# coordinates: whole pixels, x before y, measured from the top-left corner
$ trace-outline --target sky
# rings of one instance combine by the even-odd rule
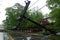
[[[1,22],[6,19],[6,15],[5,15],[6,12],[5,10],[7,7],[12,7],[15,3],[20,3],[21,5],[25,5],[25,2],[24,2],[25,0],[0,0],[0,24],[3,24],[3,22]],[[46,5],[46,0],[38,0],[38,1],[37,0],[30,0],[31,1],[30,6],[29,5],[30,9],[35,8],[35,7],[41,8],[42,6]],[[51,11],[48,9],[48,7],[46,7],[46,6],[39,11],[43,12],[43,14],[49,13]],[[35,5],[32,6],[32,4],[34,4],[35,3]],[[37,1],[37,2],[36,1]],[[36,2],[36,3],[35,2]]]

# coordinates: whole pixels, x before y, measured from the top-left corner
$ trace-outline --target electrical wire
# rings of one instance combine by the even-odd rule
[[[47,4],[41,7],[42,8],[37,9],[37,11],[43,9],[46,5],[47,7]]]
[[[40,10],[46,6],[48,5],[45,5],[43,6],[37,10]]]
[[[38,0],[32,4],[29,8],[30,8],[36,4],[39,0]],[[47,4],[38,9],[39,10],[40,10],[46,6],[47,6]]]
[[[30,8],[36,4],[39,0],[38,0],[32,4],[29,8]]]

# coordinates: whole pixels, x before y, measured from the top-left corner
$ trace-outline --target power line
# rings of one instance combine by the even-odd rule
[[[40,10],[46,6],[48,5],[45,5],[43,6],[37,10]]]
[[[29,8],[36,4],[39,0],[38,0],[32,4]]]
[[[29,8],[30,8],[36,4],[39,0],[38,0],[32,4]],[[39,10],[40,10],[46,6],[48,5],[46,3],[45,5],[38,9]]]
[[[40,10],[46,6],[47,6],[47,4],[43,6],[36,11]]]

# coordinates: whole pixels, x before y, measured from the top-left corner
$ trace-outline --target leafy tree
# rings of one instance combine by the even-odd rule
[[[6,16],[7,14],[6,20],[3,21],[4,23],[5,28],[10,29],[14,26],[15,26],[17,21],[16,22],[17,17],[21,16],[19,15],[21,12],[23,8],[23,6],[19,5],[21,6],[17,9],[15,9],[11,7],[6,8]]]
[[[54,9],[50,14],[50,15],[52,18],[51,19],[55,21],[54,26],[54,28],[58,31],[60,31],[60,9]]]
[[[60,31],[60,20],[59,22],[60,18],[60,0],[47,0],[47,5],[48,3],[47,7],[48,6],[50,10],[51,8],[51,11],[49,15],[50,15],[51,19],[55,21],[54,25],[51,25],[50,27],[55,30],[58,31]]]
[[[56,21],[55,22],[49,25],[47,25],[48,29],[51,29],[57,32],[60,32],[60,20],[59,22],[60,18],[60,0],[47,0],[47,5],[48,7],[51,11],[49,15],[50,16],[52,21]],[[58,40],[60,40],[59,36],[53,36],[55,37],[51,36],[51,39]]]
[[[60,0],[47,0],[47,6],[51,9],[60,8]]]
[[[5,28],[10,29],[14,27],[15,25],[16,27],[17,22],[17,18],[21,15],[21,11],[22,11],[24,7],[22,6],[21,8],[21,4],[18,9],[15,9],[11,7],[6,8],[6,16],[7,14],[6,20],[3,21],[5,26]],[[25,15],[33,20],[37,22],[41,20],[40,19],[44,18],[43,17],[42,13],[38,11],[36,11],[30,12],[29,9]],[[25,19],[23,19],[20,23],[19,28],[24,29],[28,28],[29,27],[34,27],[35,25],[35,24]],[[31,13],[33,14],[30,14]]]

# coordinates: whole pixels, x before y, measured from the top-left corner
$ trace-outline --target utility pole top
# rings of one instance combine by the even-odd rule
[[[28,0],[25,1],[26,4],[31,2]]]

